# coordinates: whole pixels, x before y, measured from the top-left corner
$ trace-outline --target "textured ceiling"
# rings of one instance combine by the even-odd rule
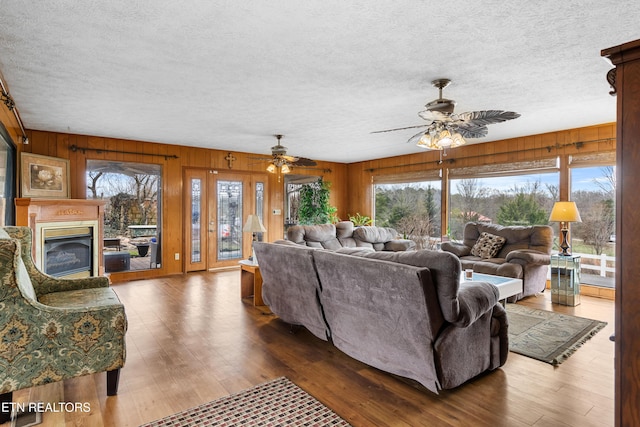
[[[454,80],[443,96],[457,101],[456,112],[497,109],[519,112],[522,117],[505,123],[490,125],[488,137],[471,141],[482,142],[615,121],[615,99],[609,95],[605,75],[612,66],[600,57],[600,50],[639,38],[640,1],[592,1],[452,1],[446,2],[407,0],[346,1],[342,0],[221,1],[113,0],[98,2],[0,0],[0,69],[27,128],[267,154],[276,141],[272,134],[282,133],[290,154],[321,160],[350,162],[419,152],[423,149],[404,143],[416,130],[371,135],[371,131],[422,124],[416,113],[439,94],[430,81],[444,77]]]

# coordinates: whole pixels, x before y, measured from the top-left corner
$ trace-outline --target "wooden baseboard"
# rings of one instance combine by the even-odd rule
[[[615,300],[615,288],[608,288],[604,287],[585,284],[580,284],[580,295],[600,298],[612,300]],[[547,280],[546,289],[550,289],[550,282]]]
[[[580,287],[580,294],[582,295],[595,297],[613,300],[615,300],[615,288],[609,288],[591,285],[581,284]]]

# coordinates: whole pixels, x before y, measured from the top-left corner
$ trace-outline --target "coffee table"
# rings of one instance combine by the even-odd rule
[[[497,287],[499,291],[499,296],[498,300],[504,305],[507,298],[511,297],[523,292],[523,283],[522,279],[513,278],[479,273],[474,272],[471,280],[464,279],[464,271],[460,277],[460,283],[469,281],[486,282],[491,283]]]

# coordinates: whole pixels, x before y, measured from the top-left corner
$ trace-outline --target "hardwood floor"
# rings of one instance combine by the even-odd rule
[[[521,304],[607,321],[608,325],[557,368],[511,352],[505,367],[452,390],[435,394],[354,360],[301,328],[291,334],[289,326],[264,310],[240,300],[240,270],[229,270],[210,273],[194,273],[150,280],[141,280],[112,285],[126,307],[129,324],[127,336],[127,362],[121,373],[119,395],[106,398],[106,375],[102,373],[14,393],[14,401],[87,402],[91,409],[87,412],[56,413],[45,412],[42,426],[136,426],[244,389],[280,376],[286,376],[355,426],[612,426],[614,417],[614,346],[608,337],[613,333],[614,303],[610,300],[582,297],[582,304],[576,307],[551,305],[548,293],[523,300]]]

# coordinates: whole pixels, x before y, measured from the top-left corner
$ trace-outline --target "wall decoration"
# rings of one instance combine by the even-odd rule
[[[70,198],[69,185],[69,160],[65,159],[45,156],[22,152],[21,155],[21,197],[50,198]]]

